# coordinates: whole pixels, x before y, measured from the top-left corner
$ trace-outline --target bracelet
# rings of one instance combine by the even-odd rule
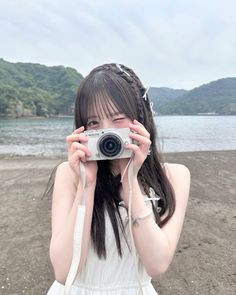
[[[131,221],[133,226],[138,227],[139,225],[139,220],[145,219],[146,218],[152,215],[152,210],[149,210],[149,212],[143,215],[139,216],[135,218],[131,217]],[[127,220],[129,220],[128,216],[127,215]]]

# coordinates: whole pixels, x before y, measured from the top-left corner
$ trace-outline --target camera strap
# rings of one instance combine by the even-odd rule
[[[77,209],[77,213],[75,223],[73,241],[73,253],[71,265],[66,279],[65,287],[63,295],[71,295],[71,288],[73,284],[76,277],[81,256],[82,242],[84,226],[85,213],[86,211],[84,190],[86,182],[86,176],[84,164],[80,161],[80,180],[82,184],[82,197],[81,202]],[[133,172],[133,157],[131,157],[123,174],[122,179],[128,168],[129,197],[128,212],[129,225],[129,229],[131,238],[131,248],[135,266],[135,270],[138,282],[139,288],[139,295],[143,295],[143,291],[139,275],[138,268],[138,262],[135,244],[134,241],[132,229],[132,219],[131,215],[132,201],[133,190],[132,186]]]
[[[139,289],[139,294],[137,295],[142,295],[144,294],[143,291],[139,275],[138,268],[138,262],[136,249],[133,236],[132,227],[132,218],[131,213],[132,203],[133,189],[132,185],[133,175],[133,155],[127,165],[128,167],[128,176],[129,190],[129,194],[128,213],[128,220],[129,228],[131,239],[131,248],[134,260],[136,276],[138,281]],[[126,171],[126,168],[122,176],[124,177],[124,175]]]

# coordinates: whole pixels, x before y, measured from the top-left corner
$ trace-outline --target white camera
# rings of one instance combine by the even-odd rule
[[[133,143],[132,139],[129,136],[130,132],[131,132],[129,128],[117,128],[113,129],[108,129],[92,130],[84,131],[84,133],[88,138],[87,143],[83,143],[90,149],[91,155],[88,159],[90,161],[102,160],[109,159],[130,158],[132,154],[132,151],[124,148],[125,145],[129,143]]]

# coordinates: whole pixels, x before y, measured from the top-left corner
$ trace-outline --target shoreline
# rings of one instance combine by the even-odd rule
[[[58,159],[62,159],[65,158],[66,160],[67,156],[65,152],[65,155],[61,154],[62,155],[53,155],[35,154],[37,155],[31,154],[27,155],[11,154],[1,154],[0,152],[0,160],[6,158],[12,159],[17,158],[15,159],[24,158],[30,158],[34,159],[39,158]],[[170,152],[159,153],[161,156],[177,154],[189,154],[208,153],[219,153],[224,152],[228,153],[236,151],[236,149],[228,149],[224,150],[208,150],[192,151],[188,151]]]
[[[188,116],[201,117],[201,116],[205,117],[209,116],[210,117],[229,116],[236,116],[236,114],[224,114],[212,113],[214,114],[208,113],[198,113],[196,114],[158,114],[154,115],[155,118],[162,117],[181,117],[185,116],[190,117]],[[58,115],[40,116],[21,116],[17,117],[4,115],[0,114],[0,119],[41,119],[60,118],[74,118],[74,115]]]
[[[191,172],[191,183],[190,196],[183,228],[178,246],[172,262],[167,272],[152,282],[159,295],[181,295],[198,294],[209,295],[222,294],[229,295],[234,294],[236,280],[232,266],[236,251],[234,228],[236,223],[235,205],[236,187],[236,150],[230,150],[205,151],[170,153],[163,154],[166,162],[185,164]],[[0,242],[0,277],[1,295],[16,295],[21,293],[38,295],[45,294],[54,280],[54,276],[49,257],[49,248],[51,233],[51,198],[41,198],[53,168],[66,157],[48,156],[0,156],[0,199],[1,203],[0,210],[1,217],[0,226],[1,237]]]

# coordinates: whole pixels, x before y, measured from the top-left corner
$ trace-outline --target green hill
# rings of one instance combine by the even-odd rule
[[[0,59],[0,116],[20,117],[23,116],[42,116],[65,115],[71,115],[73,111],[73,107],[75,96],[78,86],[83,78],[75,69],[61,66],[48,67],[40,64],[24,63],[11,63]],[[154,109],[158,115],[195,115],[203,113],[209,113],[227,115],[236,115],[236,78],[224,78],[201,86],[189,91],[181,89],[174,89],[163,87],[150,87],[148,94],[154,105]]]
[[[236,115],[236,78],[224,78],[209,83],[193,89],[180,96],[175,99],[160,106],[157,113],[161,114],[172,115],[170,114],[181,115],[190,115],[205,114],[209,113],[223,115]]]
[[[0,115],[13,116],[17,117],[26,116],[46,116],[64,114],[71,114],[76,91],[80,82],[83,77],[75,69],[61,66],[48,67],[40,64],[24,63],[9,63],[0,58]]]
[[[174,101],[177,97],[181,96],[187,92],[186,90],[180,89],[173,89],[165,87],[150,87],[148,94],[150,98],[153,103],[153,105],[155,112],[159,113],[159,108],[169,103]]]

